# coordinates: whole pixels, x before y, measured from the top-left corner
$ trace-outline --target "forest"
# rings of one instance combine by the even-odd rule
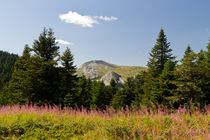
[[[185,106],[203,107],[206,105],[210,104],[210,42],[205,46],[202,47],[205,49],[195,53],[190,46],[187,46],[182,59],[178,61],[172,53],[169,42],[163,29],[161,29],[157,37],[156,42],[149,55],[150,57],[147,63],[147,69],[134,77],[129,77],[121,87],[117,87],[115,79],[111,80],[110,86],[105,86],[103,81],[93,81],[83,76],[79,77],[76,73],[77,69],[74,63],[74,58],[69,47],[67,47],[64,53],[60,54],[58,45],[52,29],[44,29],[40,36],[33,43],[31,47],[29,45],[25,45],[22,56],[18,57],[17,55],[7,53],[0,51],[0,74],[1,78],[0,85],[0,105],[12,105],[17,104],[24,105],[31,104],[40,106],[43,105],[58,105],[62,107],[82,108],[91,109],[106,109],[106,107],[110,106],[118,110],[127,106],[131,109],[135,106],[138,107],[142,105],[147,107],[156,106],[171,108],[177,108]]]

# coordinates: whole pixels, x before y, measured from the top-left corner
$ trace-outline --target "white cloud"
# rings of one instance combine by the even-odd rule
[[[94,24],[99,24],[99,21],[96,19],[107,21],[119,20],[118,19],[117,17],[110,16],[112,17],[104,16],[95,16],[83,15],[79,14],[76,12],[69,11],[68,13],[64,14],[60,14],[59,17],[61,20],[67,23],[75,24],[80,25],[83,27],[93,27]]]
[[[74,43],[66,41],[59,39],[55,41],[56,43],[64,45],[74,45]]]
[[[102,16],[95,16],[95,18],[106,21],[111,21],[118,20],[118,18],[116,17],[110,16],[112,17]]]
[[[97,23],[99,22],[92,17],[87,15],[83,15],[85,16],[79,14],[76,12],[69,11],[67,14],[63,14],[59,15],[59,18],[63,21],[67,23],[77,24],[82,26],[83,27],[93,27],[93,24],[99,24]]]

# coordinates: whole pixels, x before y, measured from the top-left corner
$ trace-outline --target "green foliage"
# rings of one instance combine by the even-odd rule
[[[156,43],[151,52],[150,55],[151,58],[149,60],[147,65],[149,69],[149,71],[152,75],[153,77],[157,77],[161,74],[163,69],[164,69],[165,63],[169,60],[173,60],[174,58],[171,53],[172,49],[169,48],[171,43],[167,42],[167,38],[165,34],[163,29],[161,29],[159,33],[159,35],[156,41]]]
[[[40,35],[38,39],[39,40],[35,40],[33,46],[33,53],[34,51],[36,55],[40,57],[46,59],[44,60],[48,61],[52,60],[59,55],[58,53],[59,47],[59,45],[58,47],[55,41],[57,39],[54,37],[54,33],[53,33],[52,29],[47,30],[45,27],[43,31]]]
[[[19,55],[11,54],[7,52],[0,51],[0,92],[1,90],[9,81],[11,77],[14,67],[15,62],[17,61],[19,57],[17,56]]]
[[[66,94],[71,93],[75,87],[76,77],[75,73],[76,69],[73,65],[73,55],[72,57],[69,47],[64,53],[61,57],[61,64],[63,64],[63,67],[58,67],[58,60],[60,60],[55,57],[59,56],[58,51],[59,47],[56,45],[54,34],[51,29],[44,29],[42,34],[40,34],[39,39],[34,41],[33,47],[31,49],[27,44],[20,59],[16,62],[13,75],[10,83],[7,89],[8,95],[8,99],[9,103],[13,104],[19,102],[24,105],[27,101],[35,103],[39,105],[46,104],[63,104]]]
[[[112,97],[112,93],[109,92],[108,88],[106,88],[106,87],[103,82],[104,81],[93,81],[91,93],[92,95],[92,108],[96,107],[97,108],[101,109],[105,109],[107,105],[108,106],[110,104]]]
[[[199,86],[198,85],[198,81],[200,80],[201,72],[200,74],[199,61],[199,54],[197,54],[192,51],[193,52],[188,53],[181,61],[181,62],[180,66],[179,64],[176,70],[176,84],[178,88],[177,89],[178,94],[181,104],[185,103],[189,103],[191,100],[196,103],[198,103],[199,100],[202,93],[201,87]]]

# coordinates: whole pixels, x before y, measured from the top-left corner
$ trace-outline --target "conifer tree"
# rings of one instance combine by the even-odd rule
[[[146,76],[145,77],[145,83],[143,88],[147,98],[147,102],[148,101],[155,103],[155,104],[163,102],[162,101],[162,97],[159,92],[160,87],[159,78],[159,77],[164,69],[165,65],[169,60],[174,61],[175,57],[171,54],[172,49],[168,48],[170,47],[170,43],[168,41],[163,29],[161,29],[157,38],[156,43],[152,49],[151,53],[150,54],[150,58],[147,64],[148,68],[148,72]]]
[[[176,86],[174,82],[175,80],[175,75],[174,73],[176,62],[174,62],[170,60],[169,59],[166,63],[164,68],[159,78],[159,83],[160,87],[157,91],[159,97],[158,98],[159,104],[168,105],[169,107],[172,103],[173,106],[176,97],[175,95],[175,91],[177,87]]]
[[[43,31],[40,35],[37,41],[36,39],[33,44],[33,50],[37,56],[38,56],[45,59],[47,61],[53,60],[53,59],[59,55],[58,53],[59,47],[55,41],[57,39],[54,36],[54,34],[52,30],[52,29],[47,30],[45,27]]]
[[[145,81],[145,77],[147,73],[148,72],[143,71],[139,73],[135,78],[136,83],[135,84],[135,88],[134,90],[135,94],[135,98],[133,102],[132,101],[132,105],[134,105],[139,106],[140,104],[144,105],[148,105],[148,102],[144,99],[146,99],[146,95],[144,93],[143,86],[144,88]]]
[[[191,45],[188,45],[184,53],[185,53],[184,56],[185,57],[186,57],[193,52],[190,46]]]
[[[198,54],[197,54],[192,51],[191,52],[187,51],[190,49],[186,49],[185,54],[186,54],[181,61],[181,62],[180,66],[179,64],[176,70],[176,83],[179,100],[179,103],[184,104],[184,103],[188,103],[192,100],[193,103],[198,103],[200,97],[202,92],[200,86],[198,86],[198,82],[200,79],[200,73],[198,67]]]
[[[33,93],[32,89],[32,85],[31,81],[32,77],[32,72],[31,74],[29,70],[31,63],[31,58],[30,49],[28,45],[26,45],[23,52],[22,56],[19,58],[15,64],[14,69],[11,80],[9,83],[7,90],[9,98],[8,101],[10,104],[19,103],[17,102],[24,103],[25,103],[27,99],[31,100],[31,94]]]
[[[202,103],[203,101],[204,106],[206,104],[210,104],[210,39],[209,42],[207,46],[207,50],[205,54],[204,67],[203,72],[204,70],[205,76],[204,80],[203,78],[203,84],[204,82],[203,87],[203,94],[204,92]]]
[[[83,106],[84,107],[88,109],[90,109],[92,99],[91,96],[91,81],[90,79],[86,79],[85,76],[81,76],[83,77],[80,77],[77,83],[77,89],[75,95],[75,104],[79,107]]]
[[[92,108],[94,108],[105,109],[107,105],[111,104],[110,103],[110,99],[111,100],[109,95],[108,92],[109,94],[108,90],[105,85],[103,81],[94,81],[92,85],[92,91],[91,89],[92,99]]]
[[[60,100],[59,102],[63,102],[62,101],[65,97],[65,102],[66,106],[67,104],[69,105],[70,103],[67,103],[68,97],[72,98],[74,95],[76,91],[76,83],[77,79],[76,72],[76,66],[74,66],[73,56],[69,48],[67,48],[61,57],[61,63],[63,67],[59,70],[61,70],[61,77],[60,88],[60,92],[59,96]]]
[[[171,43],[167,42],[167,38],[165,34],[163,29],[161,29],[159,33],[158,37],[156,41],[156,43],[152,50],[150,54],[150,58],[147,65],[149,69],[149,71],[152,75],[153,77],[157,77],[161,74],[163,69],[164,69],[165,63],[169,60],[174,60],[175,56],[174,58],[171,53],[172,49],[169,48]]]

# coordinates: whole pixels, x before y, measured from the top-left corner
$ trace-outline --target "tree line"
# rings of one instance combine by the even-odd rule
[[[196,54],[189,46],[187,47],[183,57],[180,61],[177,61],[175,56],[173,56],[171,48],[163,29],[160,30],[156,43],[149,54],[150,56],[147,65],[148,69],[139,73],[137,76],[128,78],[124,84],[120,88],[116,86],[116,81],[112,79],[109,86],[104,85],[103,81],[92,81],[84,76],[78,77],[76,74],[76,67],[74,64],[74,58],[68,46],[63,54],[59,54],[59,47],[56,42],[56,39],[52,30],[45,28],[37,40],[35,40],[31,48],[27,45],[26,45],[21,57],[15,63],[11,79],[8,84],[4,86],[0,93],[0,105],[13,104],[27,104],[31,103],[39,105],[47,104],[52,105],[57,105],[75,107],[85,107],[89,109],[93,108],[104,109],[108,106],[112,106],[116,109],[119,109],[127,105],[131,107],[134,105],[138,106],[142,105],[149,106],[153,105],[171,107],[177,108],[186,104],[188,105],[203,106],[210,103],[210,40],[206,51],[202,50]]]
[[[19,58],[18,55],[7,53],[9,52],[0,51],[0,90],[2,89],[4,85],[8,84],[8,83],[11,78],[12,72],[13,72],[14,64],[17,60]]]

